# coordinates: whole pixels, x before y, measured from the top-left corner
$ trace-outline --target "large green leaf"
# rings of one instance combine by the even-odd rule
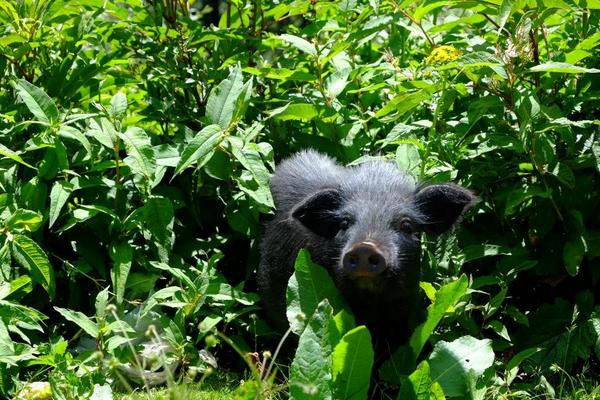
[[[144,219],[143,224],[151,233],[156,240],[159,247],[159,256],[162,262],[168,262],[169,256],[173,242],[173,238],[174,212],[172,203],[170,199],[164,197],[152,196],[147,199],[143,213]]]
[[[100,291],[96,297],[95,304],[96,316],[100,319],[105,318],[107,311],[109,292],[109,287],[107,287],[101,291]]]
[[[508,20],[510,16],[513,11],[513,7],[515,2],[514,0],[503,0],[500,6],[498,18],[498,28],[499,34],[503,28]]]
[[[56,287],[54,271],[45,253],[37,243],[28,237],[20,234],[14,234],[12,241],[12,250],[14,258],[25,268],[29,271],[34,282],[40,283],[48,293],[52,299],[54,296]]]
[[[4,223],[7,228],[10,232],[16,233],[29,232],[33,232],[37,231],[40,226],[42,222],[42,215],[34,211],[25,209],[16,209],[13,213]]]
[[[425,89],[418,90],[414,92],[405,92],[400,94],[391,100],[376,113],[374,117],[380,118],[386,116],[391,113],[394,113],[391,119],[392,121],[400,117],[419,105],[423,101],[429,99],[431,96],[431,91],[429,87],[427,90]]]
[[[251,83],[244,85],[241,67],[237,66],[231,70],[231,74],[216,87],[211,92],[206,105],[206,114],[212,124],[220,126],[223,130],[227,129],[234,120],[234,116],[239,117],[242,113],[240,109],[245,107],[251,88]]]
[[[151,180],[154,175],[156,167],[156,162],[154,156],[154,152],[150,143],[150,139],[147,135],[141,128],[133,127],[129,128],[123,133],[119,135],[124,142],[128,156],[123,160],[131,169],[133,173],[144,176],[147,180]]]
[[[230,148],[233,155],[240,163],[244,168],[250,172],[255,181],[258,185],[258,187],[251,195],[258,203],[263,205],[268,208],[275,208],[269,186],[270,173],[265,166],[263,161],[258,151],[254,148],[250,146],[244,146],[243,142],[238,138],[230,137],[228,141],[231,145]]]
[[[429,362],[431,369],[431,377],[440,383],[446,396],[465,396],[469,394],[469,389],[475,386],[476,380],[479,376],[483,375],[484,371],[492,366],[494,361],[494,353],[492,349],[490,339],[479,340],[470,336],[464,336],[451,342],[440,341],[435,345],[432,353],[429,358]]]
[[[295,264],[295,271],[288,283],[287,294],[287,317],[292,329],[296,334],[300,334],[304,328],[307,320],[313,313],[317,306],[323,299],[327,299],[336,312],[346,307],[343,298],[336,287],[333,281],[325,269],[311,261],[309,253],[305,250],[301,250],[298,255]]]
[[[33,169],[35,170],[36,168],[23,160],[17,153],[3,145],[4,144],[0,144],[0,155],[8,158],[11,159],[16,162]]]
[[[121,92],[119,92],[112,97],[110,101],[110,105],[107,111],[108,111],[109,115],[114,119],[121,120],[125,115],[127,107],[127,98],[125,94]]]
[[[58,135],[64,138],[77,141],[83,146],[87,153],[91,155],[92,151],[91,145],[88,139],[82,132],[75,128],[70,126],[65,125],[61,125],[58,131]]]
[[[113,124],[106,118],[100,118],[97,120],[94,119],[90,120],[90,127],[91,129],[87,131],[87,134],[93,137],[101,144],[110,150],[114,150],[117,139],[117,133],[115,128]]]
[[[422,361],[418,366],[415,371],[402,381],[401,388],[397,398],[397,400],[444,400],[445,398],[443,392],[439,386],[434,385],[430,375],[430,367],[427,361]]]
[[[371,342],[371,336],[368,330],[365,326],[359,326],[347,332],[335,346],[333,351],[332,360],[332,368],[335,399],[350,399],[354,400],[367,399],[368,390],[371,379],[371,371],[374,360],[374,354]]]
[[[19,96],[38,121],[53,124],[59,121],[59,112],[57,107],[53,100],[41,89],[23,79],[19,79],[15,84],[15,87]]]
[[[301,400],[305,399],[326,400],[333,398],[332,364],[332,344],[329,337],[329,333],[333,310],[331,306],[327,300],[323,300],[317,306],[299,340],[295,356],[290,368],[290,399]]]
[[[415,144],[411,143],[400,143],[397,148],[396,153],[396,163],[404,170],[408,172],[414,176],[419,176],[419,168],[421,164],[421,159],[418,148]]]
[[[121,304],[123,302],[126,285],[132,263],[133,255],[133,249],[129,243],[118,243],[110,246],[109,251],[110,256],[113,262],[113,265],[111,271],[111,279],[116,299],[117,304]]]
[[[195,163],[200,167],[208,162],[217,146],[221,143],[225,136],[224,130],[219,125],[213,124],[205,127],[193,138],[183,151],[180,159],[175,170],[175,175],[180,173],[189,166]]]
[[[63,207],[67,201],[74,187],[70,182],[64,181],[55,181],[52,188],[50,195],[49,222],[49,228],[55,223],[58,218]]]
[[[592,68],[588,68],[577,66],[570,64],[562,62],[549,62],[547,63],[540,64],[530,68],[530,72],[544,72],[565,73],[569,74],[590,73],[600,73],[600,69]]]
[[[306,40],[297,36],[292,35],[288,34],[283,34],[279,36],[282,40],[291,44],[301,51],[310,55],[315,56],[318,54],[314,45]]]
[[[84,314],[80,312],[58,307],[53,308],[62,315],[66,319],[74,323],[80,327],[84,331],[93,338],[97,338],[99,334],[99,329],[96,323],[95,323],[88,317]]]
[[[290,103],[286,105],[269,111],[268,112],[269,116],[282,121],[292,120],[309,121],[315,118],[319,115],[319,110],[316,106],[312,104],[302,103]]]
[[[425,344],[443,317],[466,293],[468,286],[468,280],[466,275],[461,275],[459,279],[449,283],[440,288],[436,293],[434,302],[427,308],[427,317],[425,322],[417,327],[411,336],[409,343],[415,357],[417,357]]]
[[[389,382],[397,384],[402,382],[405,374],[410,373],[415,366],[420,353],[437,326],[442,319],[465,294],[468,287],[468,281],[466,275],[462,275],[459,279],[444,285],[436,293],[431,285],[428,286],[427,297],[432,298],[433,303],[428,307],[426,320],[414,330],[408,344],[399,347],[392,356],[387,359],[381,367],[379,371],[381,378]]]

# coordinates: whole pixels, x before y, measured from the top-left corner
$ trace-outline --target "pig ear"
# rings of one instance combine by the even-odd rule
[[[476,197],[469,191],[459,186],[448,184],[437,184],[424,187],[415,194],[415,201],[417,209],[421,213],[425,220],[424,230],[427,232],[438,234],[442,233],[449,229],[462,215],[467,209],[475,203]]]
[[[292,212],[292,217],[301,222],[306,228],[319,235],[325,237],[334,237],[338,230],[338,222],[334,212],[340,207],[342,200],[340,192],[335,189],[324,189],[310,196],[301,202]]]

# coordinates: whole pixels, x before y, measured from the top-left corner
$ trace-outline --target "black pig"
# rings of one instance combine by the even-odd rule
[[[327,156],[308,150],[297,154],[281,163],[271,181],[271,186],[277,210],[274,219],[267,223],[261,246],[261,259],[258,271],[258,283],[264,307],[272,323],[281,331],[288,327],[285,312],[287,283],[294,269],[294,262],[300,248],[306,248],[314,261],[326,268],[349,305],[358,322],[366,325],[376,340],[384,339],[385,346],[397,344],[407,339],[416,309],[420,309],[418,300],[420,269],[420,232],[441,233],[449,229],[476,199],[469,191],[453,184],[437,184],[420,187],[393,163],[380,161],[370,162],[350,167],[343,167]]]

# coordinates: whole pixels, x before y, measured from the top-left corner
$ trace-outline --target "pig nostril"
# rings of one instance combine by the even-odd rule
[[[351,268],[355,268],[357,267],[359,262],[359,257],[356,255],[354,254],[349,257],[349,264]]]
[[[368,258],[369,266],[373,269],[375,269],[379,267],[381,260],[379,256],[375,255],[370,255]]]

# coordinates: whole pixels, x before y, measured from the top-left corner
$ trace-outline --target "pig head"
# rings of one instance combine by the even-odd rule
[[[271,183],[277,209],[274,219],[267,224],[261,246],[261,261],[258,271],[258,282],[264,307],[274,325],[282,329],[288,325],[285,316],[285,297],[287,281],[293,272],[294,260],[300,248],[307,248],[315,262],[326,268],[346,300],[359,323],[366,325],[377,340],[382,338],[391,343],[399,343],[406,339],[421,308],[419,299],[421,232],[438,234],[448,230],[474,201],[475,197],[467,190],[452,184],[419,185],[393,163],[381,161],[369,162],[349,167],[342,167],[330,158],[313,151],[304,151],[280,164]]]

